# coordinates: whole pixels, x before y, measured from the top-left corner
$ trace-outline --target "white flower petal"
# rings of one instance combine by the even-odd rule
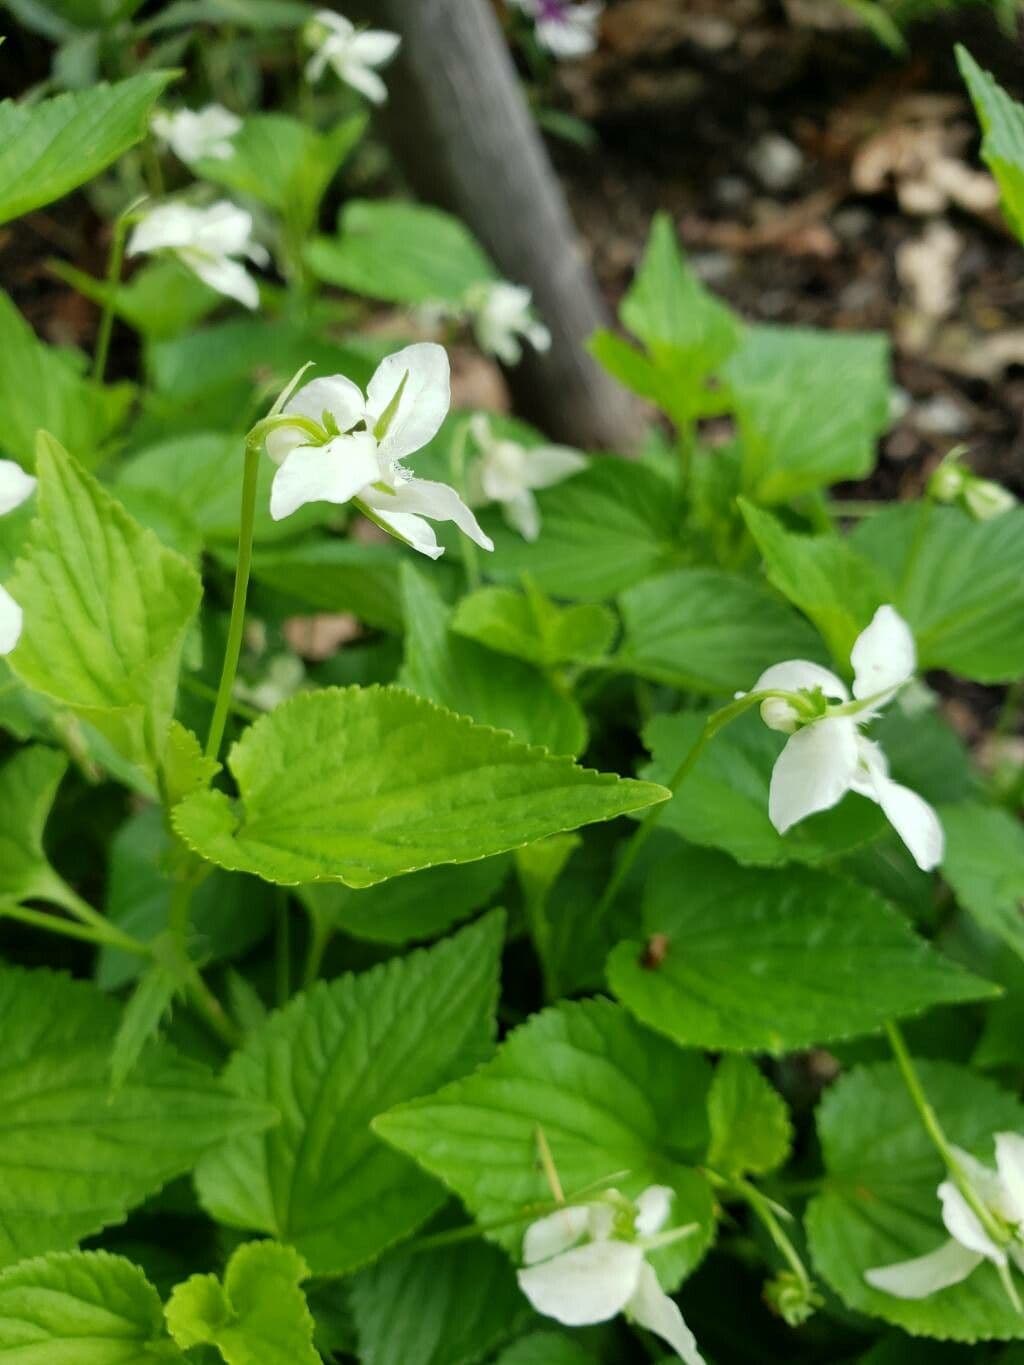
[[[575,1248],[542,1264],[518,1271],[518,1284],[535,1310],[567,1326],[580,1326],[608,1321],[621,1311],[636,1291],[641,1270],[645,1263],[642,1250],[635,1244],[613,1241],[600,1241]]]
[[[922,870],[929,871],[941,864],[944,853],[944,833],[937,814],[930,804],[912,790],[892,780],[888,775],[888,765],[880,746],[858,735],[859,765],[852,786],[855,791],[877,803]]]
[[[17,508],[31,496],[37,485],[37,480],[14,461],[0,459],[0,516]]]
[[[637,1212],[636,1221],[636,1231],[640,1237],[651,1237],[662,1229],[668,1220],[675,1195],[671,1187],[657,1185],[646,1188],[637,1198],[635,1204]]]
[[[765,670],[752,687],[751,691],[776,690],[795,692],[808,691],[820,688],[824,695],[832,700],[849,701],[849,694],[844,683],[831,671],[811,661],[797,659],[778,663]]]
[[[525,463],[528,484],[532,489],[546,488],[562,482],[587,467],[588,459],[579,452],[565,446],[541,446],[527,449]]]
[[[400,459],[422,448],[437,434],[450,407],[450,366],[447,353],[441,345],[427,342],[414,344],[384,359],[368,384],[366,410],[368,426],[372,429],[391,405],[404,379],[400,400],[390,419],[387,432],[379,438],[382,455],[391,460]]]
[[[853,696],[860,699],[893,692],[911,678],[916,668],[916,651],[913,635],[906,621],[889,605],[882,605],[876,612],[871,622],[857,638],[851,652],[851,665],[854,671]]]
[[[21,634],[23,622],[22,609],[6,589],[0,586],[0,655],[5,655],[11,652],[17,644]]]
[[[362,392],[353,382],[341,375],[314,378],[291,396],[282,409],[283,414],[300,416],[321,425],[325,411],[333,417],[341,433],[346,433],[362,419],[364,403]],[[307,442],[307,435],[299,430],[283,428],[270,432],[266,440],[266,452],[275,462],[281,463],[288,451]]]
[[[536,499],[530,491],[525,491],[505,499],[502,503],[503,516],[509,526],[516,531],[528,542],[533,542],[538,539],[541,527],[540,513]]]
[[[950,1240],[932,1252],[906,1261],[865,1271],[864,1278],[872,1288],[902,1299],[920,1299],[965,1280],[984,1259],[981,1255],[964,1247],[956,1240]]]
[[[769,796],[769,818],[780,834],[810,815],[830,808],[839,802],[852,785],[858,762],[856,723],[846,716],[818,721],[793,734],[777,760],[772,773]]]
[[[225,296],[232,298],[251,310],[255,310],[259,304],[259,290],[256,282],[239,263],[226,257],[209,257],[198,251],[188,249],[179,251],[180,258],[208,287]]]
[[[949,1233],[961,1246],[1001,1266],[1006,1264],[1006,1253],[990,1239],[973,1211],[952,1181],[945,1181],[938,1187],[938,1194],[942,1207],[942,1219]]]
[[[338,37],[347,38],[351,37],[355,31],[355,26],[349,19],[334,11],[322,9],[315,12],[313,16],[313,22],[320,25],[329,30]]]
[[[334,60],[332,64],[339,77],[352,88],[362,94],[374,104],[381,105],[387,101],[387,88],[385,82],[375,71],[351,59],[347,56]]]
[[[984,1203],[1006,1220],[1012,1221],[1016,1218],[1015,1207],[1003,1182],[999,1173],[964,1150],[953,1143],[951,1148],[972,1185]]]
[[[215,256],[246,255],[252,248],[251,240],[253,225],[252,215],[229,201],[222,200],[199,212],[193,242],[197,248]]]
[[[1010,1216],[1012,1221],[1020,1223],[1024,1221],[1024,1136],[1010,1132],[1000,1132],[995,1135],[996,1161],[1000,1179],[1012,1210]]]
[[[128,242],[127,255],[150,253],[158,250],[179,248],[193,244],[198,227],[197,216],[199,211],[180,203],[170,202],[153,207],[134,228]]]
[[[669,1344],[685,1365],[706,1365],[692,1333],[688,1328],[676,1303],[661,1288],[653,1268],[645,1262],[642,1266],[636,1290],[626,1307],[627,1314],[638,1325],[653,1333]]]
[[[290,452],[276,471],[271,487],[270,510],[273,520],[281,520],[308,503],[323,501],[340,505],[351,501],[363,487],[377,476],[378,466],[375,441],[366,432],[354,435],[339,437],[324,446],[300,446]]]
[[[563,1208],[531,1224],[526,1230],[523,1241],[522,1256],[525,1265],[529,1266],[541,1261],[545,1261],[568,1250],[582,1238],[588,1228],[589,1210],[586,1205],[576,1205]]]
[[[349,52],[352,60],[364,66],[375,67],[381,66],[392,59],[400,47],[401,39],[397,33],[381,30],[364,30],[353,35],[349,44]]]
[[[361,499],[360,504],[367,515],[416,551],[436,560],[444,554],[444,547],[439,544],[435,533],[429,522],[422,517],[408,513],[386,512],[379,507]]]
[[[569,18],[560,19],[542,20],[536,24],[536,33],[539,42],[556,57],[567,59],[582,57],[594,51],[597,46],[597,36],[593,28],[586,24],[577,24]]]
[[[493,542],[483,531],[472,512],[455,490],[442,483],[414,478],[409,478],[389,493],[376,488],[364,491],[362,498],[374,510],[390,517],[397,513],[407,513],[437,521],[450,521],[485,550],[493,551]]]

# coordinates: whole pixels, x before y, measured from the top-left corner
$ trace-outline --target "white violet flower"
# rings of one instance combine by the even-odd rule
[[[309,502],[354,503],[369,517],[421,553],[435,559],[444,552],[427,520],[451,521],[485,550],[494,546],[458,493],[446,484],[413,477],[400,462],[428,443],[440,429],[450,405],[450,370],[447,352],[435,343],[417,343],[383,359],[369,383],[365,397],[353,382],[340,375],[315,379],[287,398],[280,410],[282,416],[297,415],[319,427],[318,441],[300,428],[280,425],[267,436],[265,448],[278,467],[272,484],[270,512],[279,521]]]
[[[887,761],[879,745],[863,736],[860,730],[913,677],[917,654],[910,628],[891,605],[881,606],[852,646],[851,661],[854,673],[853,701],[843,682],[826,668],[806,660],[792,660],[769,667],[755,683],[754,692],[777,690],[794,696],[768,698],[761,703],[761,717],[769,727],[792,735],[773,767],[769,796],[769,818],[780,834],[810,815],[833,807],[851,790],[877,802],[923,871],[932,869],[943,860],[944,835],[936,813],[922,797],[889,778]]]
[[[533,490],[549,487],[565,480],[586,467],[586,457],[567,447],[548,445],[525,447],[517,442],[496,437],[485,414],[477,414],[471,419],[470,428],[481,458],[473,465],[470,476],[470,500],[473,504],[494,503],[500,504],[505,521],[528,541],[535,541],[539,534],[541,522],[539,510]]]
[[[606,1322],[623,1311],[630,1320],[665,1340],[686,1365],[705,1365],[676,1302],[663,1291],[645,1253],[688,1234],[692,1228],[673,1229],[658,1236],[668,1219],[674,1192],[666,1186],[650,1186],[633,1202],[612,1189],[591,1203],[567,1206],[529,1225],[523,1241],[524,1268],[517,1272],[520,1287],[536,1312],[572,1327]]]
[[[566,59],[578,58],[590,54],[598,46],[598,27],[603,5],[596,0],[583,0],[575,5],[567,0],[512,0],[515,4],[534,21],[536,37],[539,43],[556,57]]]
[[[1021,1229],[1024,1224],[1024,1137],[1014,1133],[995,1133],[996,1172],[976,1160],[969,1154],[955,1147],[954,1154],[972,1187],[996,1223],[1007,1228],[1007,1242],[1001,1247],[989,1236],[974,1210],[952,1180],[945,1180],[937,1189],[943,1221],[951,1239],[928,1254],[902,1262],[865,1271],[865,1280],[874,1288],[902,1299],[919,1299],[965,1280],[985,1259],[996,1265],[1013,1297],[1017,1294],[1008,1278],[1009,1260],[1024,1271],[1024,1242]]]
[[[465,302],[477,342],[481,349],[507,365],[516,365],[522,357],[521,337],[539,352],[546,352],[551,346],[551,334],[547,327],[536,319],[531,309],[531,292],[527,287],[503,281],[490,281],[475,285],[466,292]]]
[[[128,255],[166,251],[178,259],[212,289],[254,310],[259,304],[259,292],[256,282],[236,258],[243,257],[262,267],[270,261],[267,250],[252,240],[252,216],[229,201],[220,201],[205,209],[172,201],[157,205],[146,214],[134,229],[128,244]]]
[[[13,461],[0,459],[0,516],[11,512],[27,500],[36,488],[37,480]],[[4,587],[0,584],[0,655],[6,655],[14,649],[21,635],[23,619],[22,609]]]
[[[945,503],[960,502],[968,513],[977,521],[986,521],[1002,515],[1019,504],[1014,494],[997,482],[980,477],[961,463],[958,457],[961,452],[957,451],[943,460],[932,475],[927,490],[935,500]]]
[[[387,97],[387,87],[375,69],[389,62],[398,50],[401,40],[398,34],[382,30],[359,30],[347,19],[333,11],[319,10],[304,30],[307,42],[316,49],[306,68],[306,77],[312,83],[318,82],[329,65],[339,78],[375,104],[383,104]]]
[[[151,118],[151,128],[155,136],[168,146],[181,161],[188,165],[204,159],[229,160],[233,153],[232,137],[242,128],[242,121],[234,114],[219,104],[210,104],[197,111],[182,109],[173,112],[157,111]]]

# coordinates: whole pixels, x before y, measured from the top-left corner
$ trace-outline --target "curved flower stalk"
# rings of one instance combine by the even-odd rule
[[[1024,1271],[1024,1136],[1005,1132],[994,1134],[996,1172],[957,1147],[952,1152],[995,1227],[1006,1229],[1005,1241],[998,1245],[952,1179],[944,1181],[937,1189],[943,1221],[951,1238],[932,1252],[910,1260],[865,1271],[865,1280],[874,1288],[902,1299],[920,1299],[965,1280],[985,1260],[996,1266],[1018,1310],[1021,1306],[1009,1276],[1009,1263]]]
[[[540,533],[541,519],[534,490],[550,487],[570,477],[587,466],[586,456],[567,447],[548,445],[526,447],[514,441],[496,437],[485,414],[476,414],[470,421],[470,430],[480,453],[470,472],[470,501],[473,505],[496,503],[500,505],[505,521],[527,541],[535,541]]]
[[[528,1226],[523,1241],[524,1267],[517,1272],[520,1287],[535,1311],[571,1327],[607,1322],[622,1311],[630,1321],[662,1338],[687,1365],[705,1365],[694,1338],[685,1323],[677,1304],[662,1290],[646,1253],[692,1233],[692,1226],[661,1232],[670,1214],[673,1191],[665,1186],[650,1186],[634,1202],[612,1189],[591,1203],[567,1206]]]
[[[598,0],[583,0],[575,5],[566,0],[512,0],[534,23],[538,43],[557,58],[566,59],[580,58],[594,51],[598,44],[598,27],[603,6]]]
[[[340,375],[315,379],[285,398],[266,440],[266,451],[278,466],[272,485],[270,511],[275,520],[283,519],[308,503],[322,501],[340,505],[352,502],[368,517],[421,553],[435,559],[444,553],[428,521],[451,521],[482,548],[492,550],[493,544],[461,497],[447,484],[415,478],[401,461],[424,446],[436,435],[450,407],[450,366],[445,348],[433,343],[416,343],[384,359],[371,379],[365,396],[354,383]],[[300,419],[288,425],[287,417]]]
[[[329,65],[340,79],[375,104],[385,103],[387,96],[387,87],[376,69],[392,60],[402,41],[398,34],[382,30],[359,30],[347,19],[333,11],[321,10],[316,12],[304,32],[305,41],[315,50],[306,67],[306,77],[312,84],[320,80]]]
[[[236,258],[243,257],[263,267],[270,261],[267,250],[252,240],[252,216],[247,212],[224,199],[205,209],[176,202],[161,203],[145,213],[132,232],[127,249],[129,255],[166,252],[174,256],[211,288],[251,309],[258,307],[259,293],[256,282]]]
[[[870,624],[855,641],[851,654],[854,677],[852,701],[844,683],[829,670],[806,660],[791,660],[769,667],[754,684],[753,692],[776,691],[782,694],[762,700],[760,711],[766,726],[792,735],[775,764],[769,792],[769,817],[780,834],[810,815],[833,807],[851,790],[877,803],[923,870],[931,870],[942,861],[945,839],[936,813],[921,796],[889,778],[887,760],[879,745],[863,736],[862,730],[913,676],[916,666],[916,652],[911,629],[891,605],[880,606]]]
[[[150,126],[154,135],[172,151],[181,161],[190,166],[203,159],[220,160],[230,159],[233,153],[232,139],[242,127],[242,121],[234,114],[219,104],[210,104],[199,110],[181,109],[173,112],[157,111],[151,119]]]
[[[0,460],[0,516],[13,511],[30,497],[35,489],[37,481],[16,463],[8,460]],[[22,609],[4,587],[0,584],[0,656],[11,652],[17,644],[21,634],[23,619]]]

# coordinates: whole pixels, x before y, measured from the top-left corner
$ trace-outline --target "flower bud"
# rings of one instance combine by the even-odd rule
[[[973,478],[968,480],[963,495],[963,502],[968,512],[978,521],[987,521],[1003,514],[1017,505],[1017,498],[1009,491],[996,482],[987,479]]]
[[[768,728],[788,734],[794,733],[799,726],[801,718],[792,703],[782,698],[776,697],[770,697],[762,702],[760,708],[761,719]]]
[[[793,1271],[783,1270],[764,1285],[764,1299],[770,1309],[779,1314],[790,1327],[800,1326],[810,1318],[824,1300],[809,1281],[800,1279]]]

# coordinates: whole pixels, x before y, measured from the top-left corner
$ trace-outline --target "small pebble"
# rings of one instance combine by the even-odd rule
[[[782,192],[793,188],[801,176],[804,168],[804,157],[799,148],[789,139],[778,133],[765,133],[755,143],[749,155],[749,165],[763,186],[772,192]]]

